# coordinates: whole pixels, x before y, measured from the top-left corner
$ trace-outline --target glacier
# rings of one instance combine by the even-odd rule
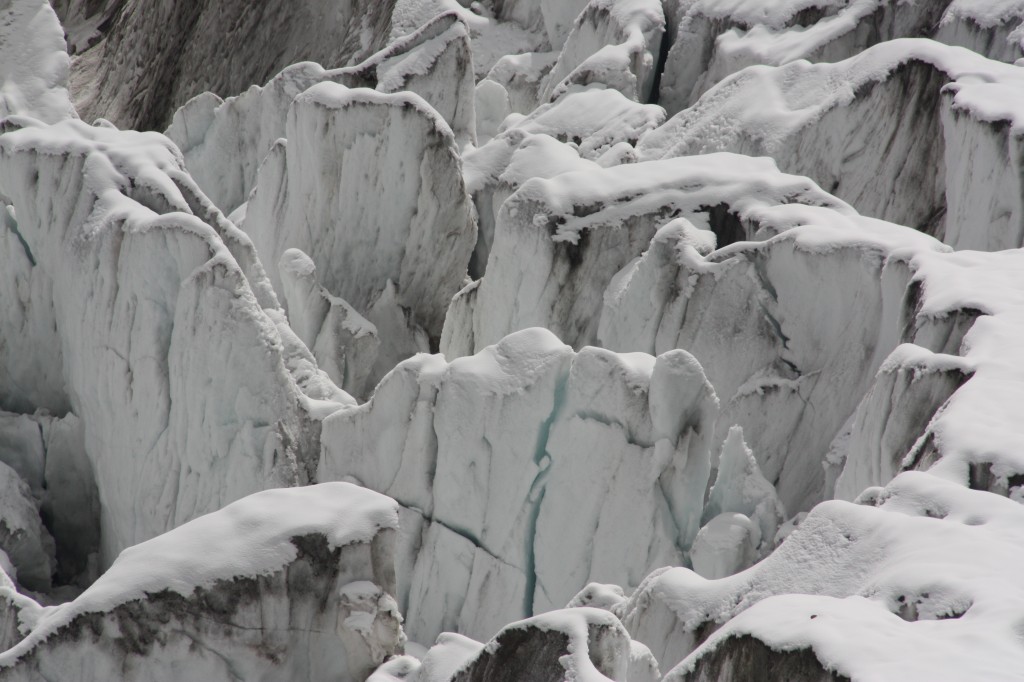
[[[1023,680],[1019,568],[1024,561],[1024,460],[1019,406],[1024,400],[1024,3],[1019,0],[348,0],[289,3],[8,0],[0,3],[0,680],[341,680],[345,682],[639,682],[717,680]]]

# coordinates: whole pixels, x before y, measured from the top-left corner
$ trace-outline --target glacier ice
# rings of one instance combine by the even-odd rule
[[[595,82],[619,91],[632,100],[646,102],[650,100],[665,21],[661,3],[654,0],[590,0],[576,18],[555,63],[539,88],[538,97],[540,102],[553,101],[577,86],[586,85]]]
[[[604,293],[616,273],[644,252],[658,228],[673,217],[695,216],[713,232],[732,215],[758,211],[783,202],[850,209],[805,178],[782,175],[770,160],[722,154],[631,164],[562,173],[552,178],[531,178],[501,205],[495,224],[495,238],[488,257],[487,273],[474,288],[464,290],[475,299],[470,305],[463,293],[454,298],[441,351],[449,355],[463,355],[493,343],[510,332],[530,326],[545,326],[573,347],[596,343]],[[634,348],[650,352],[654,348]]]
[[[478,237],[469,269],[471,277],[480,277],[484,272],[494,239],[499,211],[505,200],[530,178],[549,178],[574,170],[587,171],[599,166],[616,165],[633,160],[632,146],[644,132],[654,129],[664,121],[664,111],[656,105],[644,105],[631,101],[617,91],[600,88],[588,88],[568,94],[553,103],[542,105],[525,117],[506,117],[489,141],[465,154],[463,160],[467,189],[472,195],[478,222]],[[625,161],[614,156],[624,148]],[[493,84],[483,80],[480,89]]]
[[[1021,185],[1011,176],[993,183],[987,163],[1019,164],[1019,135],[1016,131],[1015,104],[1020,102],[1021,72],[1015,66],[994,62],[965,49],[922,39],[901,39],[881,43],[836,64],[808,64],[799,60],[776,68],[752,68],[738,72],[711,90],[693,106],[677,114],[664,126],[643,136],[637,148],[642,159],[655,159],[720,151],[773,156],[782,171],[807,175],[863,213],[919,229],[959,248],[1011,248],[1020,246]],[[966,155],[965,147],[974,143],[993,149]],[[983,229],[972,226],[981,210]]]
[[[711,464],[710,436],[719,405],[697,361],[685,351],[674,350],[656,358],[639,353],[619,355],[594,348],[575,353],[544,329],[529,329],[511,335],[480,353],[448,362],[438,356],[419,355],[401,364],[381,382],[371,400],[358,408],[341,410],[324,421],[319,480],[352,480],[393,497],[422,523],[405,564],[399,562],[399,597],[407,618],[407,631],[415,641],[430,641],[444,628],[487,639],[510,620],[566,604],[584,585],[595,580],[636,586],[651,568],[683,558],[698,530]],[[645,530],[624,538],[625,527]]]
[[[1020,513],[1020,506],[1009,500],[938,480],[930,474],[909,472],[895,478],[881,495],[877,507],[831,502],[818,506],[773,555],[749,571],[725,580],[707,581],[682,569],[671,569],[656,576],[634,596],[622,619],[633,635],[645,641],[636,627],[669,626],[673,635],[660,641],[668,647],[651,646],[663,666],[670,667],[684,652],[700,643],[695,652],[665,676],[669,679],[683,679],[718,649],[736,651],[733,642],[749,636],[776,652],[810,651],[824,667],[850,678],[920,674],[933,679],[947,679],[964,659],[977,657],[979,645],[994,652],[973,663],[981,675],[995,679],[1013,679],[1013,675],[988,664],[1008,642],[996,635],[982,646],[963,636],[975,626],[968,614],[990,610],[991,625],[1011,616],[1002,602],[1014,589],[1002,587],[1012,573],[1013,555],[1021,550],[1010,517]],[[883,661],[879,652],[893,645],[908,654]],[[802,552],[809,552],[815,561],[794,560]],[[948,552],[950,546],[961,547],[965,552]]]
[[[175,109],[192,97],[208,90],[224,95],[236,94],[253,84],[264,82],[284,67],[305,60],[334,63],[339,66],[358,61],[384,46],[388,39],[395,0],[370,0],[316,1],[294,8],[290,3],[202,2],[185,5],[174,0],[160,0],[139,12],[133,3],[123,2],[101,22],[107,26],[103,35],[87,40],[92,44],[73,59],[71,82],[72,100],[87,121],[101,116],[120,126],[154,130],[167,126]],[[85,0],[67,0],[66,16],[104,14]],[[161,87],[153,87],[151,77],[160,78]]]
[[[757,540],[754,544],[754,549],[764,556],[771,549],[778,530],[787,517],[775,487],[761,474],[755,457],[744,441],[741,427],[734,426],[729,431],[719,456],[715,482],[709,492],[704,511],[704,521],[708,521],[726,513],[742,514],[757,525]]]
[[[211,92],[200,93],[177,110],[166,132],[182,151],[187,169],[206,194],[228,215],[246,202],[255,186],[259,167],[277,140],[287,135],[287,121],[290,105],[297,95],[320,82],[333,82],[352,87],[370,87],[382,92],[413,91],[427,100],[450,126],[460,144],[474,140],[475,123],[472,73],[465,25],[451,14],[444,14],[354,66],[326,70],[313,62],[301,62],[284,69],[263,86],[253,86],[239,95],[224,99]]]
[[[0,10],[0,81],[3,85],[0,94],[0,116],[27,115],[51,123],[70,117],[77,117],[67,89],[70,61],[65,46],[62,27],[53,9],[48,2],[21,0],[7,3]]]
[[[461,287],[476,235],[452,130],[422,98],[410,93],[388,94],[321,81],[295,97],[288,112],[287,139],[276,142],[261,165],[256,186],[250,198],[243,227],[260,253],[266,254],[268,275],[276,290],[282,285],[276,263],[288,248],[299,248],[314,259],[322,286],[366,315],[390,281],[396,288],[396,303],[411,312],[412,319],[431,336],[439,338],[449,298]]]
[[[431,682],[459,680],[1019,679],[1023,472],[1018,411],[1024,396],[1024,296],[1021,83],[1024,7],[1020,0],[400,0],[289,4],[7,0],[0,9],[0,560],[0,677],[10,679],[276,679]]]
[[[54,389],[64,394],[61,403],[34,406],[73,412],[83,421],[85,445],[101,498],[102,563],[109,563],[118,551],[249,492],[304,480],[307,459],[316,455],[316,434],[297,381],[286,365],[287,355],[278,326],[257,300],[254,289],[226,245],[245,236],[220,233],[193,213],[188,200],[195,195],[173,146],[159,135],[118,131],[70,120],[49,126],[23,118],[18,130],[9,125],[0,144],[0,190],[16,210],[19,231],[35,260],[29,274],[50,298],[34,297],[27,312],[51,327],[40,350],[59,349]],[[6,355],[4,363],[17,364],[29,352]],[[198,389],[208,397],[199,401],[186,398]],[[257,260],[250,264],[254,279],[260,272]],[[222,391],[219,399],[198,387]],[[237,230],[225,221],[217,227]]]
[[[282,279],[282,293],[289,310],[289,323],[301,341],[313,352],[319,367],[329,375],[332,381],[351,395],[364,396],[372,388],[369,384],[380,351],[381,341],[377,328],[344,300],[331,295],[317,280],[315,264],[309,256],[298,249],[285,250],[277,267]]]
[[[18,606],[27,635],[0,655],[0,673],[7,679],[34,681],[78,668],[81,679],[175,679],[183,675],[214,679],[238,678],[264,680],[292,678],[362,680],[387,656],[401,649],[404,639],[394,601],[393,548],[398,519],[394,501],[344,482],[258,493],[123,552],[106,573],[75,600],[47,609],[26,602]]]
[[[725,3],[708,0],[668,3],[675,11],[670,24],[671,47],[667,55],[658,101],[673,115],[693,104],[715,84],[746,67],[758,65],[777,66],[803,59],[813,62],[834,62],[844,60],[874,45],[900,38],[929,37],[945,44],[964,46],[988,58],[1011,63],[1023,55],[1020,28],[1024,22],[1024,9],[1012,0],[1005,3],[938,0],[934,2],[901,2],[890,0],[856,0],[849,2],[787,0],[768,2],[749,0]]]

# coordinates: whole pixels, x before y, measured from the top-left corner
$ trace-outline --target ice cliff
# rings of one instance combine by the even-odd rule
[[[1018,0],[409,0],[290,3],[9,0],[0,3],[0,680],[324,680],[400,682],[815,680],[1024,680],[1019,569],[1024,561],[1024,435],[1018,413],[1024,397],[1024,4]]]

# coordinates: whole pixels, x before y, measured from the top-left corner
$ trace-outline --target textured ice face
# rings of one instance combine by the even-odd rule
[[[0,656],[0,664],[10,679],[37,679],[75,668],[80,679],[98,680],[113,674],[122,679],[174,679],[188,671],[214,680],[241,674],[250,679],[290,678],[362,680],[388,656],[400,651],[405,640],[394,598],[393,546],[398,520],[396,504],[385,497],[345,483],[257,493],[123,552],[99,580],[72,602],[42,610],[30,604],[16,605],[29,615],[26,637]],[[200,640],[203,647],[186,654]]]
[[[875,45],[901,38],[929,37],[947,45],[964,46],[988,58],[1011,63],[1023,56],[1021,31],[1024,9],[1016,0],[985,2],[890,2],[886,0],[855,0],[851,3],[828,0],[783,0],[779,2],[701,0],[675,3],[675,16],[670,23],[674,30],[661,81],[659,102],[674,114],[692,105],[717,83],[747,67],[758,65],[776,66],[804,59],[813,62],[836,62],[849,58]]]
[[[437,17],[354,66],[326,70],[314,62],[302,62],[288,66],[262,86],[254,86],[238,95],[223,99],[209,92],[196,96],[175,112],[166,134],[181,148],[188,171],[207,195],[228,215],[243,206],[256,184],[258,168],[276,141],[287,136],[288,111],[294,98],[317,83],[332,82],[352,87],[369,87],[384,93],[411,91],[423,97],[450,126],[459,145],[475,141],[474,89],[466,26],[450,12]]]
[[[1018,669],[1020,555],[1022,330],[1021,76],[1019,0],[973,2],[617,0],[458,3],[450,0],[251,6],[63,0],[55,4],[74,51],[70,90],[90,116],[166,122],[181,98],[211,86],[176,113],[167,137],[82,124],[68,101],[68,59],[53,11],[38,0],[13,0],[0,9],[0,402],[0,651],[9,678],[105,679],[325,679],[428,682],[522,679],[651,681],[665,679],[749,678],[768,668],[792,679],[1004,679]]]
[[[289,248],[298,248],[310,254],[317,266],[321,283],[332,294],[347,300],[357,311],[368,312],[391,281],[395,286],[397,303],[410,312],[413,321],[435,338],[439,337],[448,300],[462,285],[476,233],[460,169],[460,160],[450,128],[423,99],[409,92],[391,95],[324,82],[312,86],[297,96],[289,111],[286,142],[278,141],[261,166],[258,183],[250,200],[244,226],[258,250],[276,261]],[[279,289],[282,278],[274,266],[267,265],[271,282]]]
[[[26,115],[51,123],[67,118],[77,117],[67,90],[70,63],[60,22],[48,2],[20,0],[6,3],[0,11],[0,79],[3,85],[0,95],[0,116]]]
[[[21,130],[8,130],[0,143],[0,188],[16,210],[19,232],[34,262],[27,274],[48,297],[34,296],[26,313],[53,321],[41,348],[58,347],[61,360],[56,385],[64,389],[65,401],[84,422],[84,441],[101,498],[102,562],[107,564],[122,549],[257,489],[298,483],[306,474],[304,461],[316,452],[315,435],[301,401],[303,381],[291,373],[300,363],[269,312],[263,310],[255,293],[264,290],[258,260],[247,263],[251,281],[232,255],[229,244],[244,257],[252,245],[222,218],[208,223],[193,213],[191,199],[199,195],[184,174],[175,148],[163,136],[119,131],[69,121],[50,126],[29,121]],[[21,356],[7,355],[4,361],[14,366]]]
[[[295,7],[288,4],[235,2],[228,3],[202,2],[185,6],[172,0],[147,5],[147,11],[125,11],[123,2],[110,19],[102,20],[102,35],[96,37],[97,44],[77,57],[71,76],[74,103],[88,121],[102,116],[125,128],[160,131],[170,122],[173,111],[192,97],[209,90],[223,97],[236,95],[252,85],[263,83],[284,67],[309,59],[335,68],[358,62],[385,45],[388,37],[394,0],[370,0],[318,1]],[[103,16],[97,2],[69,0],[69,15]],[[162,87],[150,87],[155,73]]]
[[[902,39],[882,43],[835,64],[809,64],[799,61],[775,68],[757,67],[736,73],[658,129],[645,135],[638,146],[641,158],[651,159],[723,151],[772,156],[784,172],[808,175],[831,192],[855,206],[861,213],[915,228],[939,238],[956,248],[1015,248],[1021,245],[1021,186],[1016,172],[1000,172],[1020,166],[1021,72],[1016,67],[987,59],[965,49],[919,39]],[[972,227],[980,218],[983,228]]]
[[[715,394],[694,357],[677,349],[656,358],[641,353],[617,354],[591,347],[576,354],[543,329],[527,329],[477,353],[448,363],[436,356],[419,356],[401,364],[383,380],[369,404],[339,412],[324,422],[319,479],[352,479],[395,498],[410,510],[412,546],[399,562],[401,604],[407,608],[407,630],[416,641],[431,641],[441,629],[453,629],[485,639],[510,620],[564,605],[585,585],[593,580],[636,586],[652,567],[683,561],[698,529],[711,465],[711,436],[718,406]]]

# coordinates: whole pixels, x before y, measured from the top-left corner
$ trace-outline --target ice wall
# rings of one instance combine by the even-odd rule
[[[434,338],[439,338],[449,298],[461,287],[477,233],[461,172],[460,160],[450,127],[419,97],[411,93],[387,94],[325,82],[314,85],[296,97],[289,111],[286,141],[278,141],[260,168],[258,183],[249,202],[244,227],[261,255],[268,259],[268,274],[275,289],[281,289],[281,276],[275,265],[288,248],[298,248],[313,257],[321,284],[365,315],[391,282],[395,287],[397,304],[411,312],[412,320]]]
[[[663,126],[645,135],[637,147],[642,159],[655,159],[717,151],[772,155],[783,171],[806,175],[865,214],[918,229],[959,248],[976,248],[981,245],[1003,248],[1019,246],[1020,182],[988,169],[1019,163],[1019,129],[1015,112],[1020,110],[1021,73],[1018,68],[989,60],[967,50],[921,39],[902,39],[879,44],[837,64],[793,63],[776,68],[751,68],[735,74]],[[966,225],[981,222],[980,230]]]
[[[0,655],[0,677],[11,680],[35,680],[74,673],[77,680],[228,679],[291,679],[361,681],[390,654],[401,653],[405,640],[394,600],[393,550],[398,518],[394,501],[343,482],[303,488],[260,492],[125,551],[102,577],[74,601],[47,609],[23,602],[19,605],[26,636]]]
[[[74,101],[86,120],[104,117],[121,126],[146,130],[163,129],[170,122],[173,111],[194,96],[209,90],[223,97],[241,93],[253,84],[262,83],[288,65],[308,59],[337,68],[358,61],[384,46],[388,37],[394,0],[346,0],[342,3],[319,1],[297,6],[290,3],[204,2],[184,4],[171,0],[143,4],[135,0],[126,0],[106,22],[107,28],[101,40],[77,56],[72,69],[71,88]]]
[[[698,527],[708,480],[717,397],[694,358],[678,349],[657,357],[586,349],[577,354],[544,329],[528,329],[512,335],[475,355],[447,362],[439,356],[419,355],[401,364],[384,379],[368,404],[336,413],[324,422],[319,480],[353,480],[395,498],[403,507],[403,548],[399,550],[399,596],[410,638],[429,643],[441,630],[455,630],[486,640],[507,622],[563,605],[590,580],[636,585],[654,566],[683,560]]]
[[[201,196],[190,183],[173,146],[160,135],[122,132],[69,120],[49,127],[23,118],[19,130],[9,121],[0,144],[0,192],[15,210],[18,232],[33,260],[29,274],[42,296],[33,297],[30,312],[37,310],[53,325],[38,346],[44,360],[57,347],[65,402],[83,422],[85,443],[101,498],[102,563],[109,563],[119,550],[251,492],[275,485],[293,485],[308,479],[308,460],[318,449],[313,421],[304,406],[304,389],[319,399],[352,401],[323,378],[275,321],[280,312],[261,308],[257,295],[274,296],[259,279],[251,283],[226,244],[245,256],[247,241],[226,221],[215,223],[224,234],[194,215],[188,199]],[[258,260],[246,263],[254,279],[260,272]],[[33,351],[10,362],[32,361]]]

